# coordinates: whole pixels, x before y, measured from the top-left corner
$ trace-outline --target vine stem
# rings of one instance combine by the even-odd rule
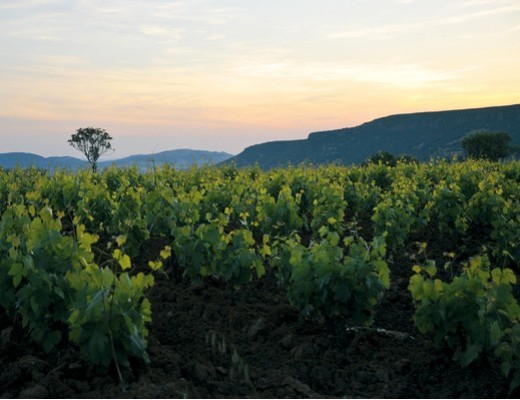
[[[116,357],[115,348],[112,333],[110,329],[109,330],[109,334],[111,345],[113,356],[114,361],[116,368],[118,376],[118,378],[121,384],[125,383],[120,370],[119,364]]]
[[[115,347],[112,332],[110,326],[110,322],[112,318],[113,301],[114,301],[116,286],[115,282],[116,276],[114,279],[112,286],[112,297],[110,302],[108,319],[104,322],[106,322],[110,340],[111,347],[113,358],[120,383],[123,384],[124,382],[116,355]],[[105,300],[105,296],[103,296],[103,306],[105,314],[106,314]]]

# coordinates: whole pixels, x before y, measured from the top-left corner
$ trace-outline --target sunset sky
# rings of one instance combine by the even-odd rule
[[[25,151],[45,155],[80,155],[66,143],[78,127],[103,127],[114,137],[115,157],[183,148],[225,151],[236,154],[249,145],[274,140],[305,138],[310,132],[358,125],[371,119],[395,113],[466,108],[520,103],[520,0],[195,0],[177,1],[143,0],[0,0],[0,152]]]

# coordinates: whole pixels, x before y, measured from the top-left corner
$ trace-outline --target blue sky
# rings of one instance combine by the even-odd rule
[[[270,140],[304,138],[311,131],[353,126],[377,117],[396,113],[511,104],[520,102],[520,1],[516,0],[319,0],[212,1],[208,0],[173,1],[103,0],[56,1],[50,0],[3,0],[0,4],[0,130],[2,137],[0,152],[27,151],[45,155],[80,155],[67,145],[67,140],[78,127],[95,126],[104,128],[114,137],[115,157],[180,148],[194,148],[238,153],[246,146]]]

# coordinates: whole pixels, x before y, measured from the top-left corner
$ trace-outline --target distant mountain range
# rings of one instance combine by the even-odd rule
[[[235,162],[238,167],[256,164],[263,168],[270,168],[290,164],[295,165],[305,162],[316,164],[329,163],[352,164],[361,162],[377,152],[387,151],[395,155],[406,154],[417,158],[422,161],[426,161],[433,157],[442,157],[454,155],[462,152],[461,141],[466,135],[478,131],[500,131],[508,133],[513,139],[513,143],[520,143],[520,104],[515,105],[459,110],[392,115],[365,123],[356,127],[311,133],[307,139],[269,142],[248,147],[241,153],[225,162]]]
[[[135,155],[121,159],[99,162],[99,168],[103,168],[115,164],[119,166],[136,166],[143,171],[154,165],[161,165],[165,163],[169,163],[180,169],[185,169],[194,165],[215,164],[222,162],[232,157],[231,153],[184,149],[179,149],[152,154]],[[84,168],[88,166],[87,161],[71,157],[44,157],[30,153],[25,153],[16,152],[0,154],[0,167],[7,168],[12,168],[16,166],[25,167],[33,166],[44,169],[57,167],[62,168],[73,169]]]

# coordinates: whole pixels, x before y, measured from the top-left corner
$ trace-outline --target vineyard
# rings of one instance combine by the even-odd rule
[[[520,162],[436,162],[426,164],[402,163],[394,167],[378,164],[356,167],[292,167],[265,172],[258,168],[208,167],[179,171],[166,166],[143,173],[135,169],[109,168],[99,173],[17,169],[0,171],[0,385],[3,397],[515,397],[520,386],[520,311],[517,278],[520,266]]]

